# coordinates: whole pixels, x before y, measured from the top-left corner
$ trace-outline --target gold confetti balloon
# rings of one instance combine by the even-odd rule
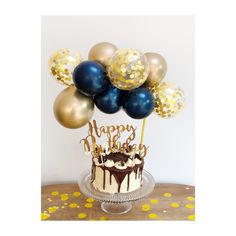
[[[111,57],[110,63],[108,67],[108,73],[111,83],[118,88],[124,90],[131,90],[140,87],[146,80],[148,76],[149,72],[149,67],[146,58],[140,51],[132,49],[119,49],[119,51],[118,49],[112,58]]]
[[[79,54],[74,55],[76,56],[71,56],[70,53],[71,52],[67,49],[59,49],[55,52],[54,52],[49,61],[49,70],[55,80],[64,85],[69,86],[73,84],[72,73],[74,69],[82,60],[82,59]]]
[[[154,97],[155,104],[154,105],[154,112],[158,115],[163,118],[170,118],[174,116],[178,113],[183,109],[185,100],[183,91],[180,89],[175,87],[175,86],[168,82],[163,82],[158,85],[150,87],[149,88],[152,93]]]

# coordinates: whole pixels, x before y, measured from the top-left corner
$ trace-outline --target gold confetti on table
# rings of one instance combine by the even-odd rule
[[[93,204],[91,203],[86,203],[84,206],[87,208],[92,208],[93,206]]]
[[[77,191],[78,192],[74,192],[73,195],[73,196],[78,197],[82,194],[81,193]]]
[[[50,216],[50,215],[46,213],[42,213],[41,216],[41,220],[45,220],[49,218]]]
[[[93,203],[94,201],[94,199],[92,198],[87,198],[86,202],[87,201],[89,203]]]
[[[185,207],[190,209],[195,207],[194,206],[193,204],[192,204],[186,204]]]
[[[195,221],[195,189],[193,186],[173,184],[158,184],[151,195],[138,201],[132,203],[133,207],[131,211],[125,214],[121,215],[108,214],[102,211],[100,207],[101,203],[90,197],[83,195],[77,184],[60,184],[56,185],[51,185],[43,186],[42,189],[41,220],[45,221],[54,220],[94,220],[98,221],[125,220],[155,220],[153,221],[162,220],[174,220]]]
[[[76,208],[78,205],[75,203],[70,203],[69,206],[71,208]]]
[[[148,204],[143,204],[142,207],[142,211],[149,211],[150,209],[150,205]]]
[[[188,215],[188,219],[191,220],[195,221],[195,215],[194,214],[192,215]]]
[[[156,219],[157,218],[157,214],[153,213],[151,213],[150,215],[149,213],[149,218],[152,219]]]
[[[56,212],[58,208],[57,206],[53,206],[48,208],[48,212],[51,213]]]
[[[78,218],[83,219],[87,217],[87,214],[85,213],[79,213],[78,216]]]
[[[101,216],[100,219],[102,221],[108,220],[110,219],[106,216]]]
[[[165,197],[171,197],[173,195],[171,193],[167,192],[162,195]]]
[[[149,201],[153,204],[157,204],[158,202],[158,200],[156,199],[152,199]]]
[[[59,193],[58,191],[54,191],[50,193],[52,194],[51,195],[55,196],[60,194]]]
[[[64,201],[68,200],[69,198],[68,194],[66,192],[65,194],[61,194],[61,200]]]
[[[171,207],[176,208],[180,207],[178,206],[180,205],[176,202],[172,202],[174,203],[171,203]]]
[[[192,201],[196,200],[195,199],[193,196],[189,196],[188,195],[187,200]]]

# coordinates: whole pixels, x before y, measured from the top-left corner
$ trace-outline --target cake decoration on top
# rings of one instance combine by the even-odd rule
[[[118,152],[132,157],[138,153],[140,158],[144,158],[147,154],[147,147],[143,144],[130,144],[135,138],[136,134],[135,133],[136,129],[131,125],[116,125],[104,126],[98,127],[96,120],[91,121],[93,122],[88,122],[89,127],[87,136],[79,141],[83,143],[84,147],[84,151],[91,154],[94,158],[98,158],[101,156],[109,155],[111,153],[116,153]],[[97,139],[102,137],[104,134],[107,138],[107,143],[103,144],[105,145],[98,144]],[[124,143],[119,140],[124,132],[128,132],[129,135]]]

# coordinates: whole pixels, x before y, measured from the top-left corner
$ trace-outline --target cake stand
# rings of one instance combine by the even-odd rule
[[[151,174],[144,170],[142,174],[143,184],[140,188],[136,190],[129,193],[116,193],[112,194],[106,193],[101,192],[95,189],[90,182],[91,182],[91,172],[89,171],[83,173],[79,181],[79,186],[82,193],[87,196],[95,199],[96,200],[101,202],[101,209],[105,212],[111,214],[123,214],[129,212],[132,208],[132,203],[130,202],[135,201],[141,199],[151,194],[154,189],[155,185],[155,182]]]

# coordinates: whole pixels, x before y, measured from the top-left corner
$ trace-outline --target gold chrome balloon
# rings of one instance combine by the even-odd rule
[[[92,98],[81,94],[73,85],[63,90],[57,97],[54,103],[54,114],[58,122],[65,127],[73,129],[82,127],[83,126],[89,121],[93,114],[94,108],[94,104]]]
[[[165,82],[163,82],[158,85],[153,86],[149,88],[152,93],[154,97],[155,104],[154,105],[154,110],[156,114],[163,118],[169,118],[174,116],[182,110],[184,105],[184,94],[182,90],[178,88],[175,88],[171,83]]]
[[[156,53],[151,53],[149,52],[144,54],[146,57],[149,65],[150,71],[147,79],[145,85],[150,86],[152,86],[158,84],[163,79],[166,74],[167,70],[167,64],[165,60],[161,55]]]
[[[142,53],[137,50],[131,49],[118,49],[112,58],[108,67],[108,73],[111,83],[118,88],[124,90],[131,90],[141,86],[146,80],[148,76],[149,70],[148,64],[146,58]]]
[[[91,60],[96,61],[100,63],[106,67],[107,66],[108,66],[110,59],[114,54],[117,49],[118,48],[114,45],[110,43],[106,42],[102,42],[95,45],[90,49],[88,59]]]
[[[74,69],[82,60],[82,59],[79,54],[75,54],[77,55],[74,57],[70,55],[70,51],[67,49],[59,49],[55,52],[54,52],[49,61],[49,70],[53,77],[55,79],[61,84],[69,86],[73,84],[72,74]]]

